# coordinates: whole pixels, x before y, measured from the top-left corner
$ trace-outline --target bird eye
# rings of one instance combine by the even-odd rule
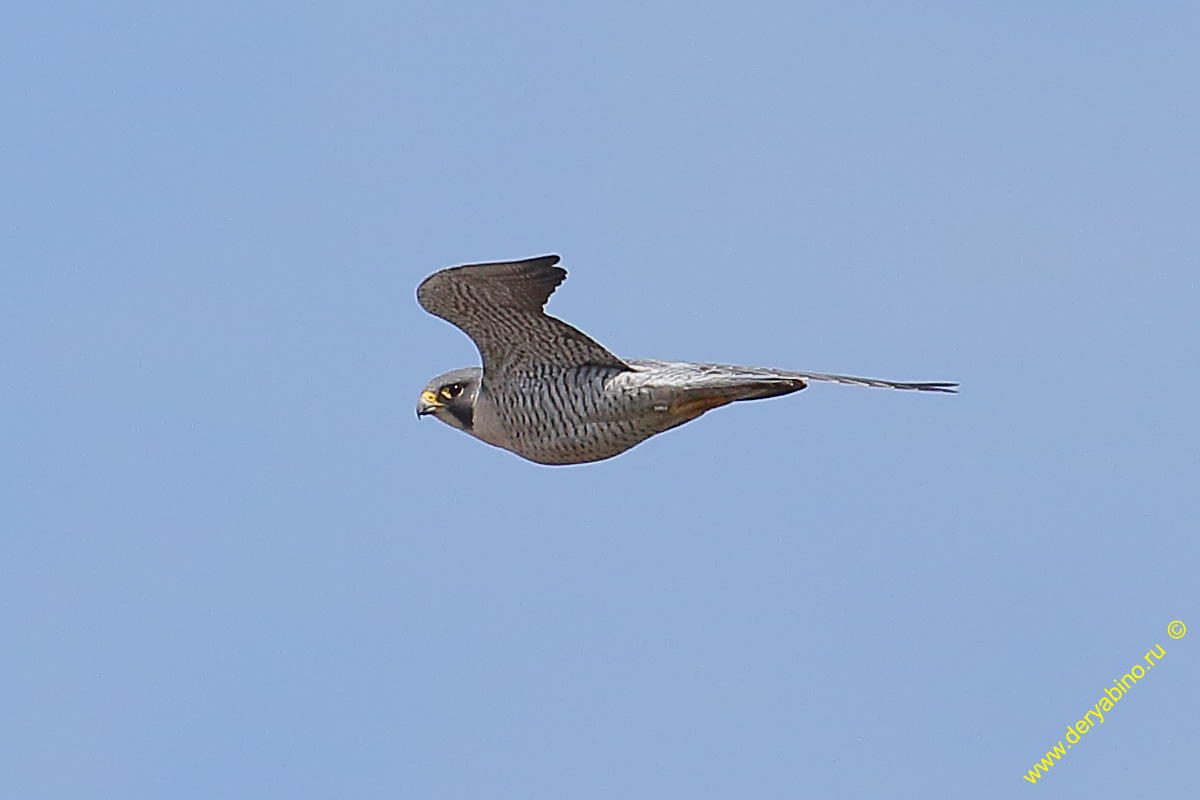
[[[451,399],[456,398],[462,393],[462,386],[456,383],[445,387],[442,390],[442,394],[446,397]]]

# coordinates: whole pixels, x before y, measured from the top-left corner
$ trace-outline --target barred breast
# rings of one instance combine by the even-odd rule
[[[655,411],[655,398],[650,388],[620,378],[629,372],[605,366],[587,365],[571,369],[548,369],[512,375],[498,387],[485,385],[476,406],[475,435],[492,444],[509,449],[530,460],[545,464],[566,464],[598,461],[618,455],[653,435],[680,423],[668,419],[661,409]]]

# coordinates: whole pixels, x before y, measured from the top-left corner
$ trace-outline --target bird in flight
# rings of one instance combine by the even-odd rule
[[[421,283],[416,296],[423,309],[457,326],[475,342],[483,365],[455,370],[432,379],[421,393],[417,407],[418,417],[430,415],[481,440],[540,464],[561,465],[593,462],[616,456],[650,437],[696,419],[708,411],[732,402],[776,397],[802,390],[812,381],[934,392],[956,392],[956,382],[899,382],[849,376],[727,365],[618,358],[578,329],[543,312],[546,301],[567,275],[555,254],[520,261],[465,265],[439,270]]]

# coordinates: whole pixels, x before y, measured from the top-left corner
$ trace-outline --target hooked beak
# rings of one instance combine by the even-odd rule
[[[421,395],[417,405],[416,411],[418,418],[422,416],[435,413],[439,409],[444,407],[444,404],[440,402],[435,394],[431,390],[426,390]]]

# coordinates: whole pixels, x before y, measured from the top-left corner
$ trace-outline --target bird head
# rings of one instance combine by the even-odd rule
[[[430,381],[423,390],[417,404],[417,416],[433,415],[446,424],[470,433],[473,426],[473,410],[480,388],[482,376],[482,369],[478,367],[470,367],[452,371],[439,376]]]

